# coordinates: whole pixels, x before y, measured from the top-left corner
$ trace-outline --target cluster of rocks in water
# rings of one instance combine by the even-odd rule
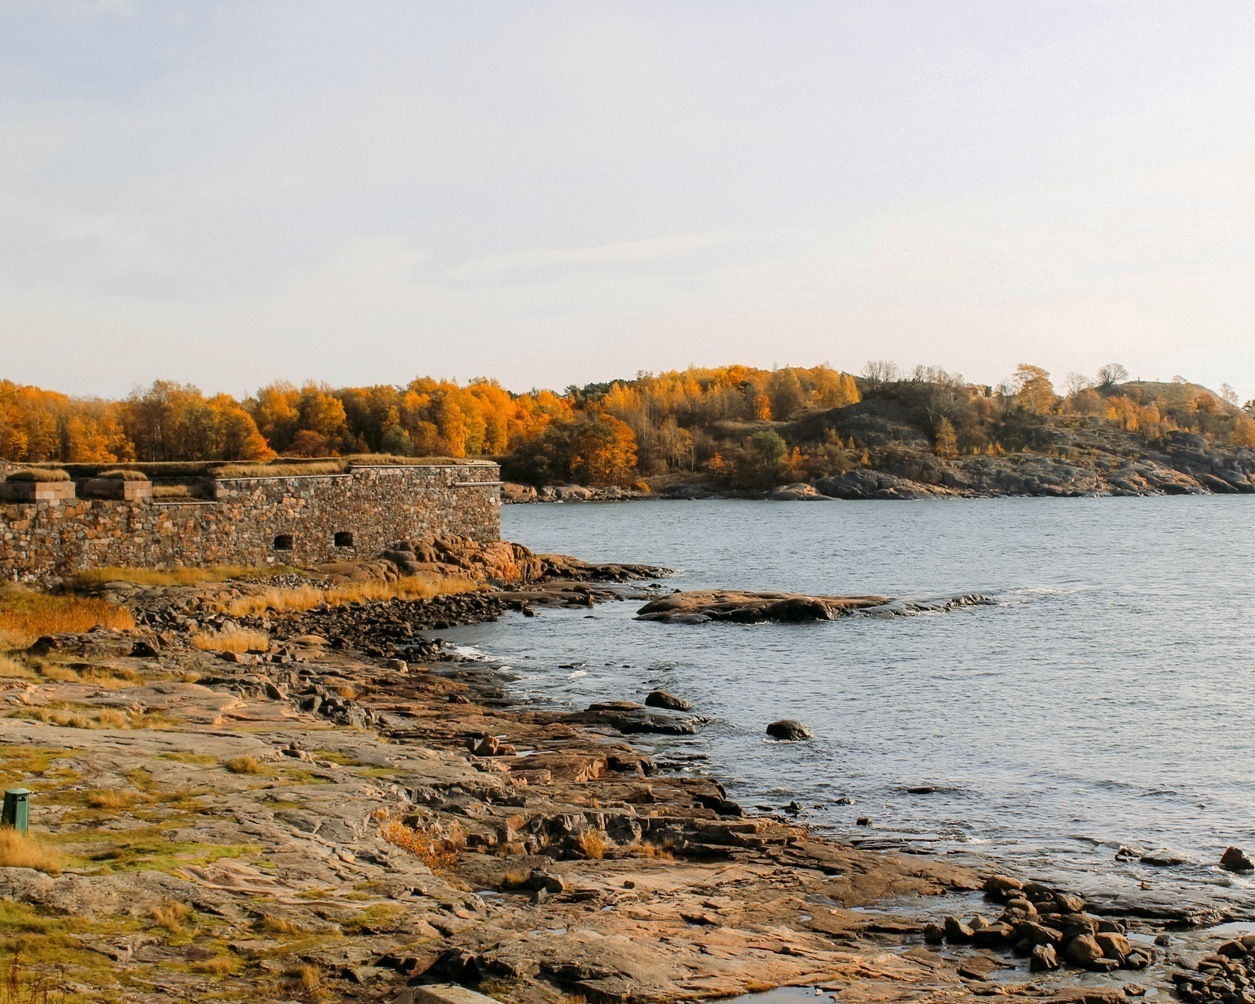
[[[1040,884],[999,875],[990,877],[984,884],[985,897],[1004,906],[1002,915],[991,921],[979,916],[966,921],[948,915],[942,925],[929,924],[924,931],[926,941],[1007,950],[1028,958],[1031,971],[1056,970],[1067,964],[1097,972],[1110,972],[1118,969],[1145,970],[1157,958],[1153,949],[1130,942],[1126,927],[1119,921],[1095,917],[1086,913],[1084,898]]]

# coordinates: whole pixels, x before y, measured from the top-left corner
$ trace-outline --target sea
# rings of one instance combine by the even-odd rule
[[[936,855],[1081,891],[1094,902],[1165,917],[1187,906],[1201,917],[1255,919],[1255,881],[1219,869],[1219,857],[1232,844],[1255,854],[1255,499],[1239,496],[780,502],[725,500],[503,506],[503,536],[541,552],[567,553],[594,562],[655,563],[675,570],[655,590],[718,588],[922,598],[981,593],[994,604],[901,617],[852,617],[814,624],[664,624],[634,619],[643,600],[626,599],[580,610],[553,610],[440,633],[465,653],[502,669],[516,701],[579,710],[598,700],[640,699],[659,687],[687,699],[711,722],[694,738],[636,738],[668,770],[712,775],[749,811],[782,812],[842,841]],[[784,717],[803,721],[815,737],[799,744],[769,740],[764,726]]]

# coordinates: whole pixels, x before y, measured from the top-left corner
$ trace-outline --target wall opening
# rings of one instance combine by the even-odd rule
[[[344,531],[334,533],[334,547],[350,547],[354,546],[354,540],[353,533]]]
[[[273,548],[276,550],[292,550],[294,546],[294,539],[292,535],[288,534],[281,534],[274,537]]]

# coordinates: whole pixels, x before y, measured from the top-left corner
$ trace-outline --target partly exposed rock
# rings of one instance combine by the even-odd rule
[[[796,720],[781,720],[770,723],[766,728],[766,733],[769,737],[783,741],[802,741],[813,737],[813,733],[802,723]]]
[[[928,599],[890,599],[874,596],[815,596],[799,594],[726,590],[704,590],[700,591],[678,591],[652,600],[637,610],[637,619],[670,623],[697,624],[715,621],[738,623],[782,622],[797,623],[831,620],[857,614],[875,616],[902,616],[926,612],[941,612],[964,606],[989,604],[995,602],[990,598],[976,594]]]

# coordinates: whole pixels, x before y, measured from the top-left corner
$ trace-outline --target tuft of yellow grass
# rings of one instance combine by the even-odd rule
[[[79,672],[73,668],[55,663],[44,663],[39,666],[39,674],[45,681],[54,682],[80,682],[81,678]]]
[[[346,584],[321,590],[313,585],[282,589],[270,589],[251,595],[237,598],[226,605],[225,612],[233,617],[254,616],[270,611],[281,612],[303,612],[323,604],[338,606],[364,602],[394,599],[413,600],[429,599],[439,595],[469,592],[481,588],[475,583],[462,577],[420,574],[404,577],[392,582],[372,581]]]
[[[185,922],[192,912],[191,906],[183,902],[171,900],[165,900],[153,906],[151,913],[154,923],[165,928],[173,935],[181,934],[185,929]]]
[[[255,926],[259,932],[274,935],[298,935],[306,933],[305,928],[293,921],[272,914],[262,913]]]
[[[60,706],[48,706],[13,712],[8,717],[24,718],[62,727],[89,729],[123,729],[131,727],[144,727],[123,713],[114,709],[86,707],[61,704]]]
[[[13,679],[32,680],[36,678],[35,672],[28,666],[6,655],[0,655],[0,678]]]
[[[255,775],[263,773],[265,768],[259,760],[251,756],[240,756],[223,761],[223,766],[231,773],[243,775]]]
[[[103,790],[91,791],[86,794],[86,804],[92,809],[108,809],[112,810],[129,809],[142,802],[148,802],[149,798],[137,792],[107,789]]]
[[[321,971],[317,966],[307,963],[302,963],[285,970],[284,974],[288,979],[293,990],[304,995],[309,999],[316,1000],[321,1000],[325,994],[325,990],[322,985],[322,976]]]
[[[197,633],[190,638],[192,646],[198,650],[241,653],[250,652],[267,652],[270,648],[270,637],[263,631],[236,627],[217,631]]]
[[[190,964],[190,969],[194,972],[211,975],[222,976],[234,974],[240,967],[240,960],[224,955],[219,955]]]
[[[41,636],[62,633],[82,633],[99,626],[120,631],[133,630],[136,625],[130,611],[101,599],[41,593],[14,587],[0,592],[0,630],[17,645],[28,646]]]
[[[586,858],[594,860],[601,860],[604,856],[609,843],[607,836],[602,830],[592,829],[579,834],[577,838],[578,845]]]
[[[61,854],[53,848],[46,845],[36,836],[19,834],[14,828],[0,828],[0,867],[22,867],[35,869],[50,874],[59,875],[65,861]]]
[[[413,855],[433,870],[450,865],[456,858],[457,852],[465,846],[465,835],[456,827],[449,835],[434,834],[408,826],[398,820],[389,819],[383,822],[379,831],[383,839]]]

